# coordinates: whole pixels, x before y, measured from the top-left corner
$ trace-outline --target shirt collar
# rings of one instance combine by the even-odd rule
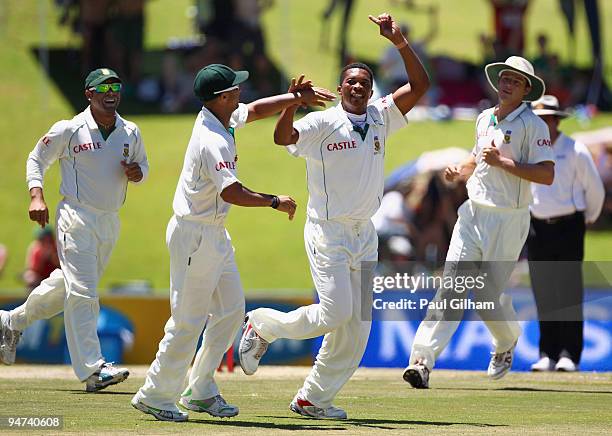
[[[511,122],[524,110],[528,107],[527,106],[525,102],[522,102],[515,110],[506,116],[504,120]]]
[[[99,127],[92,115],[91,110],[91,106],[88,106],[84,112],[85,120],[90,130],[99,130]],[[119,127],[125,124],[123,119],[116,111],[115,116],[115,128]]]
[[[343,109],[341,101],[336,107],[336,108],[338,112],[339,119],[343,124],[352,129],[353,125],[353,123],[351,122],[346,114],[346,111]],[[370,123],[370,116],[369,116],[367,108],[366,109],[366,123]]]

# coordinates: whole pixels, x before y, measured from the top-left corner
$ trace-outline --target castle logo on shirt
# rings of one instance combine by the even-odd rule
[[[215,166],[216,171],[220,171],[223,169],[228,169],[235,170],[236,168],[236,163],[237,157],[235,157],[235,160],[230,162],[231,161],[224,161],[218,162]]]
[[[356,141],[343,141],[341,142],[336,142],[328,144],[327,145],[326,147],[328,151],[338,151],[357,148]]]
[[[100,149],[102,148],[102,144],[99,142],[95,142],[97,143],[87,143],[75,145],[73,148],[73,151],[75,154],[84,151],[90,151]]]
[[[544,138],[540,138],[542,139],[537,139],[536,144],[539,146],[552,146],[550,139]]]
[[[51,140],[46,136],[44,136],[41,140],[42,143],[46,146],[48,146],[50,144]]]

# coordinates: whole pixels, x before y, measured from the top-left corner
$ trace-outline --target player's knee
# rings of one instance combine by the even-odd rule
[[[351,321],[352,316],[352,312],[350,304],[345,305],[339,305],[332,310],[324,310],[321,318],[324,324],[332,330],[336,329],[346,324]]]

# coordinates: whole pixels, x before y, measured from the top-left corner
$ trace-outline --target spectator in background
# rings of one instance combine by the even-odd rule
[[[565,135],[558,129],[560,121],[568,115],[560,110],[557,98],[549,94],[532,103],[533,112],[541,117],[548,126],[555,159],[555,176],[553,185],[531,184],[533,203],[531,207],[531,227],[527,241],[530,275],[539,318],[540,334],[540,359],[530,368],[534,371],[577,371],[583,346],[583,325],[582,312],[583,288],[581,263],[584,257],[584,246],[585,224],[591,224],[597,219],[601,211],[604,198],[604,187],[587,147]]]
[[[524,52],[525,32],[524,19],[529,4],[529,0],[489,0],[494,11],[494,23],[496,39],[499,44],[503,47],[505,53],[497,53],[503,57],[510,54],[520,55]]]
[[[107,41],[107,16],[112,0],[80,0],[80,15],[79,28],[83,38],[81,52],[82,57],[81,64],[81,72],[83,76],[100,65],[106,64],[106,55],[109,53]]]
[[[26,257],[26,269],[23,275],[23,280],[28,290],[28,294],[35,288],[55,270],[60,267],[54,233],[50,226],[46,226],[36,231],[36,239],[28,246]]]
[[[145,23],[144,10],[146,0],[115,1],[113,5],[114,13],[109,21],[110,40],[112,49],[108,51],[109,55],[109,60],[114,69],[118,71],[121,76],[126,78],[126,88],[124,92],[130,94],[133,89],[138,83],[141,77]]]

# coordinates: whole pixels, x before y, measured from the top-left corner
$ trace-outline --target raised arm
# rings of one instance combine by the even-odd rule
[[[389,40],[397,47],[402,58],[409,77],[409,82],[398,89],[393,94],[393,99],[395,104],[403,115],[414,107],[419,100],[425,93],[430,85],[429,77],[421,62],[395,22],[389,14],[383,13],[377,17],[369,16],[370,20],[379,26],[380,34]]]
[[[304,76],[300,76],[300,90],[296,91],[264,98],[255,101],[247,105],[248,111],[247,123],[271,116],[292,106],[298,107],[302,105],[316,106],[320,106],[324,107],[326,102],[334,100],[335,94],[325,88],[313,87],[310,81],[302,83]]]

